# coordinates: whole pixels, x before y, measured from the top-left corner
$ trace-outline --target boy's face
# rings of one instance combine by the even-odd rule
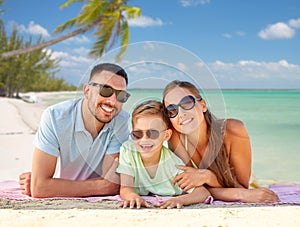
[[[133,134],[135,131],[138,139],[134,139],[134,142],[137,149],[142,155],[153,154],[156,152],[160,152],[161,149],[164,141],[169,139],[171,136],[171,130],[166,128],[168,127],[166,125],[160,116],[141,116],[143,117],[138,117],[133,123]]]

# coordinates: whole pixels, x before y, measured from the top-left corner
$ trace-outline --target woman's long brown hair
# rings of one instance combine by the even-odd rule
[[[207,148],[205,154],[202,159],[200,163],[199,168],[203,169],[207,168],[214,172],[220,184],[224,187],[236,187],[237,183],[233,168],[232,167],[229,162],[229,158],[224,143],[224,135],[226,124],[226,120],[216,118],[208,109],[204,114],[205,120],[207,124],[207,132],[209,136],[209,140]],[[196,97],[201,97],[198,89],[192,84],[190,82],[174,80],[167,85],[164,90],[163,95],[163,104],[165,97],[169,92],[177,87],[183,88],[188,90]],[[197,147],[197,145],[194,146]]]

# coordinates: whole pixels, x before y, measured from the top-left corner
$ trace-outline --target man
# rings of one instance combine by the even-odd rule
[[[126,72],[118,65],[108,63],[104,63],[95,66],[92,70],[90,76],[89,83],[84,85],[84,97],[79,99],[71,100],[57,104],[46,109],[43,114],[37,134],[34,141],[35,147],[33,156],[32,169],[32,173],[24,173],[20,175],[20,185],[22,193],[34,197],[64,197],[77,196],[110,195],[119,193],[119,179],[115,172],[117,165],[120,145],[127,140],[129,133],[128,124],[129,114],[122,109],[122,106],[127,100],[130,95],[126,91],[128,80]]]

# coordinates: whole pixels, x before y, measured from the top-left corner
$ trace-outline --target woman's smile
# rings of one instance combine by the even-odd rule
[[[185,120],[180,121],[180,125],[186,125],[190,123],[191,121],[192,123],[193,118],[186,118],[188,119],[183,119]]]

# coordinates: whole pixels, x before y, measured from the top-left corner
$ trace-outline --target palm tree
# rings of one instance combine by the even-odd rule
[[[77,29],[54,39],[22,49],[2,53],[2,57],[6,58],[31,52],[32,51],[44,48],[67,39],[95,28],[94,36],[97,38],[89,54],[96,57],[104,55],[102,54],[111,48],[115,45],[118,38],[120,38],[120,51],[115,60],[120,60],[125,54],[129,41],[129,28],[127,19],[135,18],[140,16],[141,12],[141,8],[127,6],[128,0],[69,0],[60,6],[62,9],[76,2],[85,3],[82,8],[78,16],[60,25],[55,29],[54,33],[59,33],[75,27]]]
[[[2,6],[4,2],[4,0],[0,0],[0,6]],[[0,9],[0,16],[2,14],[4,10]]]

